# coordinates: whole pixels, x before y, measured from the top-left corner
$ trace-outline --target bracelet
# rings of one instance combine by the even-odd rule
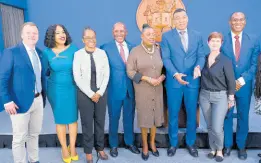
[[[151,79],[153,78],[149,77],[149,83],[151,83]]]

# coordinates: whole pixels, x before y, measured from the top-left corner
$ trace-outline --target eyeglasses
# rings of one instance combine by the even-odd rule
[[[92,41],[96,41],[96,38],[94,37],[83,37],[84,40],[89,42]]]

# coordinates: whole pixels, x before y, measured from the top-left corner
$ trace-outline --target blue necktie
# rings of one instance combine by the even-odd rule
[[[35,93],[41,93],[42,89],[41,82],[41,74],[39,62],[37,55],[35,51],[36,50],[31,50],[32,54],[32,63],[34,71],[35,76],[36,78],[35,89]]]

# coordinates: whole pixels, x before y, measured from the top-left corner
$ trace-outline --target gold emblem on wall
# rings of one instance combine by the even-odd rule
[[[139,29],[141,30],[144,23],[146,23],[153,27],[156,32],[157,37],[156,38],[157,42],[160,42],[161,40],[162,33],[174,28],[173,21],[172,16],[173,18],[173,13],[177,8],[181,8],[185,9],[185,7],[182,1],[183,0],[142,0],[137,10],[136,17],[137,24]]]

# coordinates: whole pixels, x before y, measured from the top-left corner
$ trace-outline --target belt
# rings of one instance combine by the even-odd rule
[[[204,89],[211,92],[219,92],[224,91],[226,90],[215,89],[211,89],[207,88],[209,89]]]
[[[41,93],[36,93],[34,97],[36,98],[40,96]]]

